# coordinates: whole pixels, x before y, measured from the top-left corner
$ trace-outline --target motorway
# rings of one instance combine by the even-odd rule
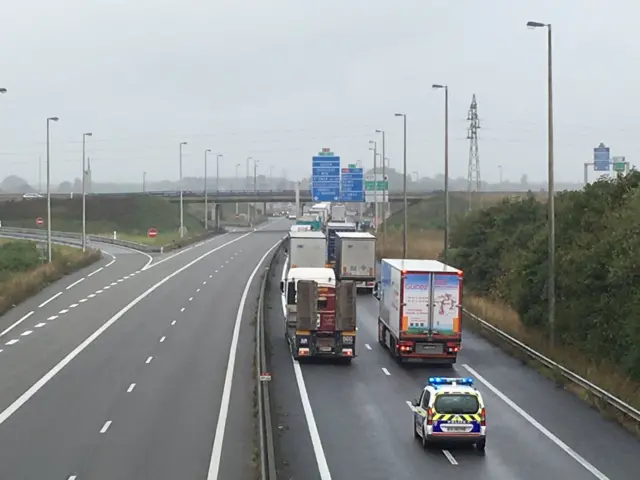
[[[262,262],[287,229],[275,219],[253,232],[226,233],[170,255],[155,257],[110,245],[100,246],[106,253],[104,260],[53,284],[0,319],[0,457],[0,478],[16,480],[213,479],[247,479],[256,476],[252,460],[254,449],[253,389],[254,327],[250,326],[255,312]]]
[[[358,356],[350,366],[321,362],[300,364],[292,360],[285,343],[279,287],[283,265],[282,259],[269,284],[266,322],[271,354],[269,369],[272,373],[271,397],[279,478],[295,480],[365,479],[468,478],[488,480],[538,480],[543,479],[584,480],[592,478],[618,480],[636,480],[640,471],[640,442],[618,426],[607,421],[581,401],[478,336],[466,331],[457,364],[453,367],[400,367],[377,342],[377,299],[365,295],[358,299]],[[487,405],[487,446],[484,455],[468,447],[443,446],[425,451],[413,435],[410,401],[418,396],[428,377],[433,375],[474,377]]]

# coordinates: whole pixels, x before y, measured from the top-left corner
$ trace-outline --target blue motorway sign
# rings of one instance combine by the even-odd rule
[[[341,202],[364,202],[364,181],[363,168],[342,168],[341,185]]]
[[[594,171],[609,171],[611,163],[610,154],[610,148],[600,144],[600,146],[594,148]]]
[[[312,197],[314,201],[327,202],[338,201],[340,197],[340,157],[336,156],[314,156],[312,160],[312,168],[311,187]]]

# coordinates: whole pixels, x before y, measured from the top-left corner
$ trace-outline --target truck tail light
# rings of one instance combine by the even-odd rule
[[[352,357],[353,355],[353,350],[350,348],[343,348],[342,351],[342,355],[348,357]]]
[[[413,349],[413,342],[411,341],[399,341],[397,344],[397,350],[401,353],[411,353]]]
[[[449,343],[446,345],[448,353],[457,353],[460,349],[460,345],[456,343]]]
[[[480,412],[480,425],[482,426],[486,426],[486,415],[485,408],[482,408]]]
[[[298,351],[298,355],[301,356],[308,356],[309,354],[309,348],[299,348]]]
[[[432,425],[433,423],[433,410],[430,406],[427,410],[427,418],[426,416],[427,425]]]

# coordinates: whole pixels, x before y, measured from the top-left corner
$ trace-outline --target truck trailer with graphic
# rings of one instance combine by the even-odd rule
[[[378,332],[378,342],[390,351],[391,355],[400,362],[414,362],[455,364],[461,342],[461,306],[463,275],[462,271],[434,260],[416,260],[382,259],[380,269],[380,279],[376,286],[374,294],[379,301]]]

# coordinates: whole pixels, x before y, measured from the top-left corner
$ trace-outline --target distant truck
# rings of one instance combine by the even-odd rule
[[[331,222],[346,222],[346,206],[341,204],[332,205],[331,210]]]
[[[289,235],[289,264],[291,268],[299,268],[303,267],[314,268],[326,268],[326,240],[325,236],[322,232],[310,231],[291,231]]]
[[[354,282],[336,282],[334,271],[329,268],[290,268],[280,285],[281,289],[285,328],[285,336],[293,357],[298,360],[311,357],[337,358],[349,364],[356,355],[356,295]]]
[[[368,293],[372,293],[374,289],[376,277],[376,237],[370,233],[366,232],[338,232],[336,235],[336,262],[334,268],[337,278],[341,280],[352,280],[356,282],[357,292],[364,291]]]
[[[455,364],[461,343],[461,305],[463,278],[463,272],[455,268],[434,260],[412,260],[382,259],[380,280],[376,285],[374,295],[379,301],[378,332],[378,342],[389,350],[391,355],[400,362],[414,362]]]
[[[306,226],[310,226],[311,230],[318,231],[322,231],[322,222],[320,214],[306,214],[296,220],[296,225]]]
[[[354,232],[358,229],[354,223],[340,222],[329,222],[326,227],[327,247],[327,261],[328,265],[333,266],[336,261],[336,234],[339,232]]]

